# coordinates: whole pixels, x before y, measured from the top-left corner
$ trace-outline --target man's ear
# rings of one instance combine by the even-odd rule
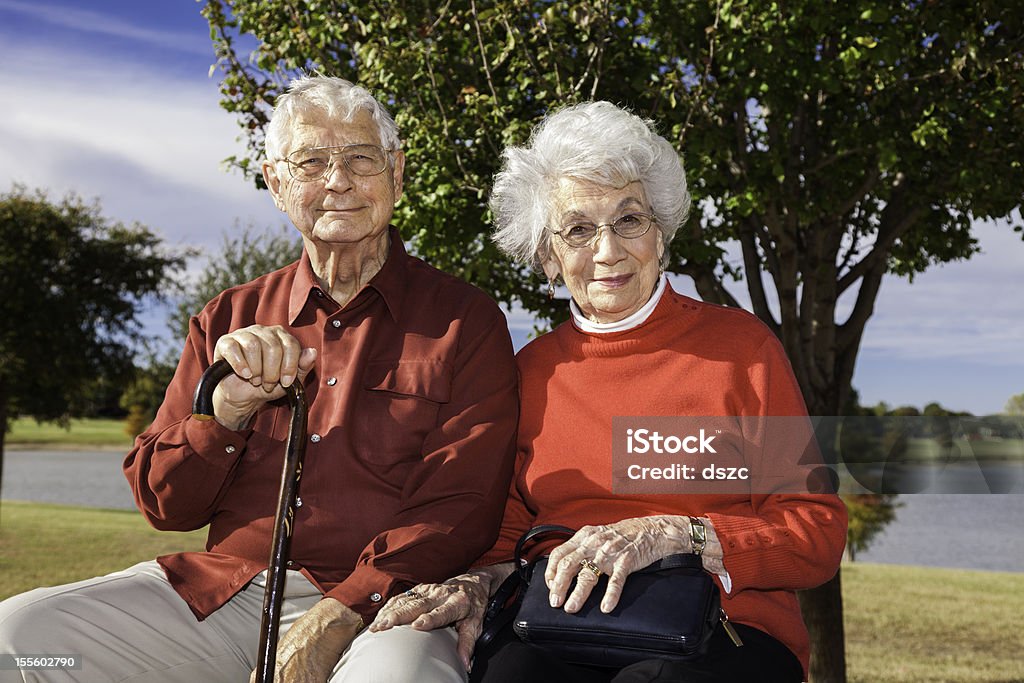
[[[406,158],[403,151],[399,150],[394,152],[394,165],[392,171],[394,187],[394,198],[396,205],[403,195],[404,177],[404,167]]]
[[[280,192],[282,183],[281,177],[279,176],[277,166],[269,161],[264,161],[262,165],[262,174],[265,182],[270,192],[276,207],[282,211],[286,211],[285,206]]]

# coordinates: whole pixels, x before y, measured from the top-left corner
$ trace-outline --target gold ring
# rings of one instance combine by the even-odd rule
[[[579,563],[582,568],[591,571],[596,577],[600,577],[603,573],[600,569],[596,564],[596,563],[589,559],[583,559]]]

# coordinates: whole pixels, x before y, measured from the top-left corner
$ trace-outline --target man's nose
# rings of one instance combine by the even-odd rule
[[[337,156],[332,156],[330,165],[324,177],[326,188],[338,191],[343,191],[353,186],[352,175],[341,157]]]

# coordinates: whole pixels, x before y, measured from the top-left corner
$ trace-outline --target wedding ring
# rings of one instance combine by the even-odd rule
[[[404,592],[405,596],[415,599],[422,598],[421,594],[411,589]]]
[[[593,560],[586,559],[580,560],[580,566],[584,569],[591,571],[596,577],[600,577],[603,573]]]

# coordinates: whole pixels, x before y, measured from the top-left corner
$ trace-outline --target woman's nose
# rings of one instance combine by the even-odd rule
[[[625,257],[625,251],[621,242],[621,238],[608,226],[600,226],[594,242],[591,246],[594,252],[594,260],[603,263],[613,263],[618,261]]]

